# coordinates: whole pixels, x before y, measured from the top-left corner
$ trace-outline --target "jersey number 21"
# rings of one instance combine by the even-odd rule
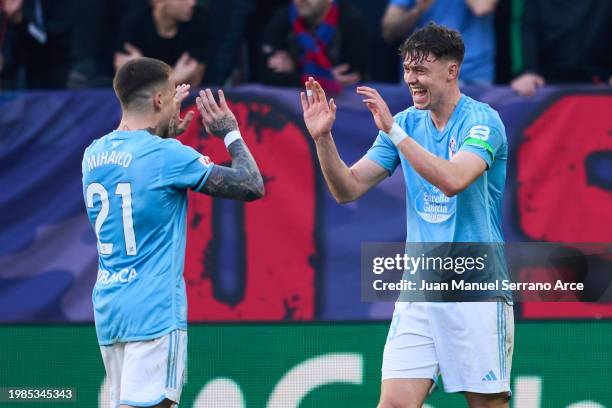
[[[109,211],[109,204],[108,193],[104,186],[98,183],[92,183],[87,188],[86,194],[87,208],[94,208],[94,195],[100,196],[101,209],[96,218],[95,225],[95,232],[98,242],[99,253],[102,255],[111,255],[114,243],[103,243],[100,239],[100,230],[108,215]],[[137,250],[132,217],[132,204],[131,187],[130,183],[118,183],[114,194],[122,196],[122,208],[123,230],[127,255],[137,255]]]

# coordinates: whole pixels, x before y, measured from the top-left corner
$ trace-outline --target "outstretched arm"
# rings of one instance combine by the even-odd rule
[[[304,114],[304,119],[308,130],[315,142],[318,157],[321,165],[322,171],[330,191],[338,203],[350,202],[358,198],[387,176],[387,171],[373,161],[367,158],[363,158],[349,168],[340,157],[333,139],[331,131],[335,119],[336,107],[333,98],[328,102],[324,91],[318,82],[311,77],[306,84],[306,93],[301,92],[300,96]]]
[[[200,96],[196,98],[197,106],[202,116],[203,123],[207,131],[217,137],[224,139],[232,161],[232,167],[227,167],[218,165],[214,165],[208,178],[199,192],[218,197],[229,198],[244,201],[252,201],[263,197],[265,191],[263,181],[257,165],[246,144],[239,134],[237,121],[227,105],[222,90],[219,90],[219,106],[216,102],[209,88],[205,91],[200,91]]]

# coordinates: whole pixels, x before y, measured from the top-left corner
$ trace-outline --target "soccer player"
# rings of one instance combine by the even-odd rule
[[[460,93],[457,80],[464,55],[464,44],[458,32],[432,23],[414,33],[401,47],[405,81],[411,93],[414,105],[392,117],[385,102],[376,90],[365,86],[357,88],[380,131],[372,146],[363,158],[350,167],[342,161],[335,146],[331,132],[336,112],[335,101],[327,99],[321,86],[311,78],[300,96],[306,125],[314,140],[324,176],[331,192],[339,203],[355,201],[401,165],[406,183],[407,242],[503,242],[500,220],[507,156],[507,143],[503,123],[492,108]],[[383,355],[380,407],[421,407],[441,373],[446,392],[463,392],[470,407],[507,407],[510,394],[509,381],[513,341],[513,313],[509,293],[483,293],[480,302],[397,302]]]
[[[171,68],[160,60],[140,58],[128,62],[117,71],[113,85],[122,108],[122,119],[117,129],[92,143],[85,151],[82,165],[83,191],[89,218],[98,239],[99,271],[93,293],[94,316],[99,344],[110,387],[110,407],[169,407],[179,403],[185,371],[187,344],[187,312],[185,283],[183,276],[186,237],[187,189],[210,195],[246,201],[256,200],[264,195],[264,186],[259,170],[239,132],[237,122],[220,89],[218,105],[209,89],[202,91],[196,100],[206,131],[224,140],[232,160],[231,167],[214,165],[209,158],[173,138],[184,131],[193,117],[193,111],[180,120],[180,104],[188,96],[189,86],[170,83]]]

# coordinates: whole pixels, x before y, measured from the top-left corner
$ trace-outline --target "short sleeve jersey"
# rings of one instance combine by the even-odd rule
[[[393,143],[385,132],[380,132],[366,156],[391,173],[401,164],[406,185],[407,242],[465,242],[502,243],[501,213],[508,149],[504,126],[497,112],[488,105],[462,95],[445,128],[441,132],[434,126],[429,111],[411,107],[397,114],[393,120],[420,145],[436,156],[448,160],[460,151],[470,152],[481,158],[487,164],[487,170],[462,192],[452,197],[448,197],[418,174]],[[500,274],[508,275],[504,269]]]
[[[401,163],[406,183],[407,215],[407,242],[503,242],[503,236],[501,228],[501,205],[506,173],[507,151],[507,142],[504,126],[497,112],[488,105],[463,95],[443,131],[438,131],[431,120],[430,112],[411,107],[395,116],[395,122],[420,145],[433,154],[449,161],[458,151],[468,151],[477,155],[486,162],[488,169],[463,192],[453,197],[446,197],[441,191],[421,177],[411,166],[384,132],[380,132],[366,156],[392,173]]]
[[[156,338],[176,329],[186,329],[187,323],[186,293],[183,273],[186,237],[187,189],[200,190],[208,178],[213,165],[207,157],[175,140],[161,138],[144,131],[115,131],[91,143],[85,151],[82,164],[83,192],[89,219],[98,237],[99,268],[93,295],[94,315],[99,343],[103,346],[117,342],[136,341]]]

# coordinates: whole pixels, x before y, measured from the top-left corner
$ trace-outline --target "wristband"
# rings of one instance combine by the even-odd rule
[[[242,139],[241,135],[239,131],[240,130],[234,130],[229,132],[228,132],[224,138],[224,142],[226,146],[227,149],[231,143],[239,139]]]
[[[406,138],[408,138],[408,136],[404,130],[396,123],[394,123],[391,130],[388,134],[389,137],[396,147],[400,142]]]

